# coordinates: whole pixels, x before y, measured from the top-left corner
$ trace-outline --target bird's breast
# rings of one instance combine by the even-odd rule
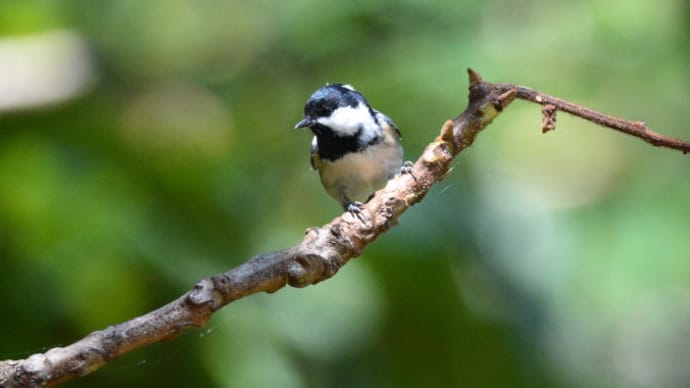
[[[383,187],[389,179],[399,172],[402,162],[402,149],[397,141],[388,141],[384,140],[357,152],[350,152],[333,161],[325,159],[319,160],[317,165],[322,183],[330,195],[343,204],[353,201],[365,202],[377,190]]]

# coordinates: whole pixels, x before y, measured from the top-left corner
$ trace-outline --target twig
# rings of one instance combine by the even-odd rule
[[[478,133],[517,97],[553,105],[560,109],[616,129],[630,127],[629,122],[609,117],[561,100],[534,92],[527,88],[484,82],[478,74],[468,68],[470,79],[469,105],[457,119],[444,123],[439,136],[429,145],[413,166],[411,173],[395,177],[363,207],[362,212],[366,218],[364,222],[348,213],[319,228],[310,228],[302,242],[295,246],[281,251],[258,255],[234,269],[201,280],[188,292],[163,307],[131,320],[90,334],[81,340],[65,347],[57,347],[21,360],[0,361],[0,387],[27,387],[52,386],[90,373],[126,353],[150,344],[172,339],[189,328],[205,326],[215,311],[237,299],[259,292],[274,292],[285,286],[304,287],[328,279],[352,258],[360,255],[365,247],[397,222],[398,217],[412,205],[422,200],[433,184],[443,179],[449,170],[450,163],[457,154],[472,144]],[[666,145],[664,136],[654,145]],[[649,141],[648,137],[637,135],[635,131],[625,131]]]
[[[631,121],[610,116],[565,100],[539,92],[527,87],[502,83],[494,85],[500,90],[517,90],[516,98],[529,101],[543,105],[543,114],[542,131],[546,132],[555,129],[556,112],[560,110],[608,128],[614,129],[639,138],[655,146],[678,150],[686,154],[690,151],[690,142],[685,141],[660,134],[650,129],[645,121]]]

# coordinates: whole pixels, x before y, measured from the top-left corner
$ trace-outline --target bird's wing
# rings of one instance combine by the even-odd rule
[[[390,126],[394,131],[397,135],[398,139],[402,138],[401,137],[401,132],[391,118],[379,111],[375,110],[374,111],[377,119],[381,124]]]

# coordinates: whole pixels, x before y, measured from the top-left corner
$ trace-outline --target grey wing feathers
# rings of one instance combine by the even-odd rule
[[[379,121],[382,121],[382,124],[386,124],[393,128],[399,139],[401,138],[401,134],[400,131],[392,119],[380,111],[374,110],[376,117]]]

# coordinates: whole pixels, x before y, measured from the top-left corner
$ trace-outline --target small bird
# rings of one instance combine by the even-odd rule
[[[403,152],[400,142],[401,133],[389,117],[371,107],[365,97],[350,85],[344,84],[329,84],[313,93],[304,107],[304,118],[296,124],[295,128],[310,128],[314,135],[311,145],[311,164],[314,169],[318,170],[322,184],[327,192],[348,211],[359,214],[361,205],[368,201],[378,189],[384,187],[388,180],[401,171]]]

